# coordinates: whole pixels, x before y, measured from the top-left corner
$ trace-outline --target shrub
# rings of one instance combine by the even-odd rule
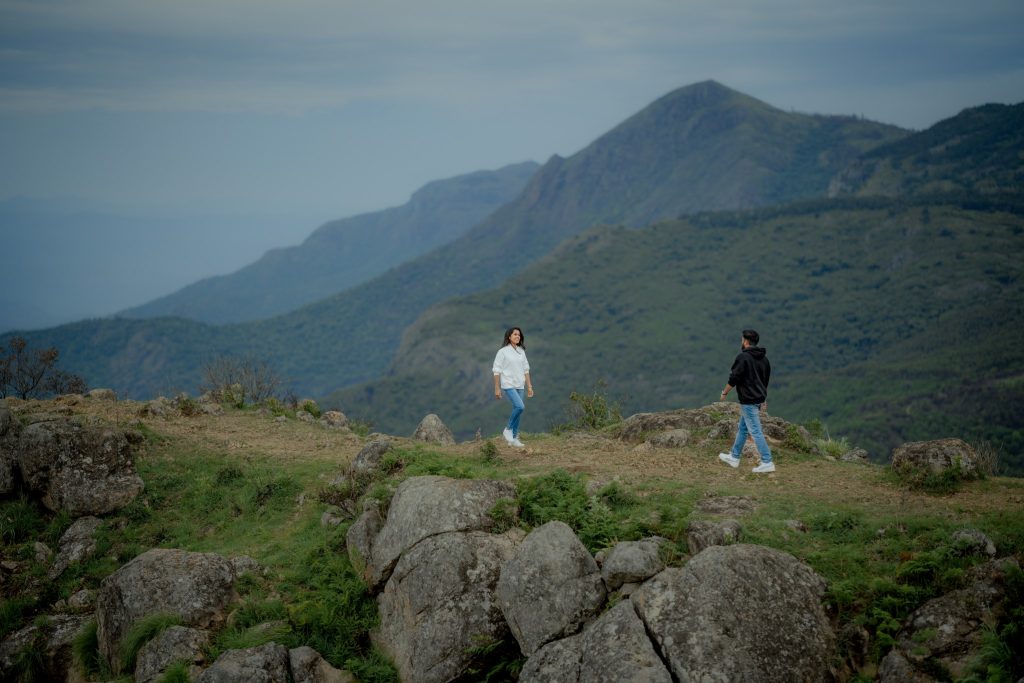
[[[601,379],[595,386],[594,390],[590,395],[572,391],[569,397],[571,404],[567,411],[569,420],[567,424],[556,426],[553,431],[557,433],[566,429],[584,429],[597,430],[622,421],[621,411],[617,402],[609,402],[606,393],[607,383]]]
[[[37,506],[25,496],[21,496],[16,499],[0,503],[0,538],[5,545],[10,545],[21,542],[34,536],[41,532],[46,524]]]
[[[834,439],[830,436],[826,434],[824,438],[815,438],[813,447],[815,451],[824,456],[829,456],[838,459],[853,448],[845,437]]]
[[[493,462],[497,459],[498,453],[497,447],[491,440],[483,442],[480,448],[480,453],[485,462]]]
[[[307,412],[315,418],[321,417],[322,412],[318,404],[313,399],[304,399],[298,408]]]
[[[74,662],[87,679],[106,678],[104,669],[99,652],[99,644],[97,632],[98,626],[95,619],[90,619],[76,635],[72,643],[72,654]]]

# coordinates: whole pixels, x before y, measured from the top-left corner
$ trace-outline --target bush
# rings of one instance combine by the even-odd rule
[[[621,411],[617,402],[609,402],[606,393],[607,383],[603,380],[596,383],[594,391],[590,394],[585,394],[572,391],[569,397],[571,405],[567,411],[569,420],[567,424],[556,426],[553,431],[557,433],[566,429],[581,429],[598,430],[622,421]]]
[[[282,383],[280,378],[267,362],[258,360],[250,356],[238,357],[221,355],[203,365],[203,383],[200,388],[200,393],[209,392],[224,402],[238,408],[242,408],[248,404],[258,404],[275,395]]]
[[[480,448],[480,453],[485,462],[492,462],[496,460],[498,456],[498,450],[496,445],[492,441],[488,440],[483,443]]]

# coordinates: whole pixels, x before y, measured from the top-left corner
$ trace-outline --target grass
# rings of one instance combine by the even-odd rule
[[[137,657],[142,647],[169,627],[180,625],[182,620],[177,614],[167,613],[157,613],[146,616],[134,624],[122,641],[121,646],[122,652],[120,669],[118,673],[134,671]]]
[[[827,603],[839,627],[851,622],[864,627],[871,636],[870,668],[886,654],[907,615],[930,598],[962,585],[967,569],[985,559],[953,548],[952,532],[968,527],[984,531],[1004,555],[1024,552],[1024,521],[1018,511],[1024,499],[1024,482],[997,477],[965,482],[941,497],[905,487],[882,468],[827,461],[805,449],[781,444],[774,449],[780,470],[766,478],[720,466],[715,457],[721,443],[635,454],[626,443],[531,433],[527,449],[486,448],[475,441],[447,448],[397,440],[381,475],[360,485],[385,507],[399,480],[428,473],[459,478],[494,478],[514,482],[518,499],[491,512],[498,531],[516,523],[528,530],[555,519],[568,523],[592,553],[620,541],[659,535],[670,541],[663,549],[670,565],[688,558],[687,524],[705,517],[697,505],[706,496],[744,495],[756,504],[755,511],[742,517],[742,542],[760,543],[793,554],[827,579]],[[344,441],[315,425],[276,422],[253,411],[234,411],[223,417],[182,418],[145,425],[145,452],[137,462],[147,488],[140,498],[108,518],[99,533],[97,555],[48,584],[40,570],[32,575],[37,588],[8,595],[0,608],[0,622],[7,633],[30,622],[42,606],[82,588],[97,588],[103,578],[151,546],[255,557],[267,572],[242,576],[235,586],[240,597],[223,629],[214,636],[208,655],[275,640],[290,646],[310,645],[335,666],[373,683],[396,682],[394,667],[370,644],[369,633],[377,624],[376,605],[350,564],[345,547],[346,525],[327,529],[318,522],[327,505],[317,498],[328,478],[342,471],[362,445],[360,440]],[[68,520],[50,518],[25,500],[8,500],[11,521],[3,549],[5,557],[31,557],[32,535],[52,538]],[[501,680],[522,664],[507,643],[481,643],[476,675]],[[983,666],[1007,668],[999,653],[1017,646],[1024,619],[1015,616],[995,626]],[[75,639],[74,654],[80,668],[96,677],[110,677],[97,657],[94,621]],[[170,621],[139,624],[131,639],[134,652]],[[807,533],[795,532],[786,521],[802,520]]]

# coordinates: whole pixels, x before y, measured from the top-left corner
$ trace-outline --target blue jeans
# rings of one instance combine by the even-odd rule
[[[737,459],[741,457],[743,447],[749,434],[753,439],[761,458],[761,463],[768,463],[772,461],[771,451],[763,434],[759,414],[761,404],[740,404],[741,414],[737,432],[737,436],[730,454]]]
[[[508,388],[502,390],[514,407],[508,421],[507,428],[512,431],[513,438],[518,438],[520,420],[521,416],[525,409],[524,398],[525,389]]]

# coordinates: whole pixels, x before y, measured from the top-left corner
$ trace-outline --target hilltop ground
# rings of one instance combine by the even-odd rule
[[[565,515],[591,550],[646,535],[658,534],[672,540],[677,561],[686,561],[688,523],[708,516],[697,503],[709,496],[745,496],[756,508],[739,516],[743,541],[777,547],[810,564],[829,584],[828,603],[837,628],[855,623],[871,636],[865,652],[846,654],[846,678],[871,677],[903,620],[926,600],[961,585],[966,569],[987,558],[961,555],[949,537],[957,529],[978,528],[995,542],[1000,556],[1024,554],[1024,480],[1000,477],[964,482],[941,495],[909,490],[884,466],[840,462],[775,444],[777,472],[754,476],[749,459],[736,471],[719,462],[715,454],[730,444],[716,441],[685,448],[643,449],[600,433],[570,432],[561,435],[524,433],[525,449],[512,449],[498,436],[444,447],[395,436],[391,480],[421,474],[512,479],[520,482],[520,505],[529,497],[534,507],[522,522],[525,527]],[[249,614],[289,620],[293,644],[311,644],[336,666],[349,668],[365,681],[394,681],[394,670],[369,648],[366,631],[373,627],[375,608],[349,567],[343,541],[348,520],[335,527],[321,525],[325,493],[371,437],[261,410],[225,408],[223,415],[147,414],[142,403],[60,398],[54,401],[6,401],[16,415],[27,420],[33,412],[71,415],[141,431],[145,437],[136,465],[147,487],[137,501],[105,518],[97,557],[30,596],[14,594],[18,582],[5,586],[5,601],[19,601],[3,626],[6,634],[48,609],[50,603],[85,588],[96,589],[102,579],[139,553],[156,546],[253,557],[269,569],[265,583],[242,594]],[[15,534],[2,547],[5,558],[30,556],[33,537]],[[245,621],[217,642],[220,649],[253,642]],[[48,543],[55,543],[70,519],[39,522]],[[558,478],[562,470],[575,476],[577,491]],[[557,499],[575,497],[575,509]],[[488,441],[498,448],[488,456]]]

